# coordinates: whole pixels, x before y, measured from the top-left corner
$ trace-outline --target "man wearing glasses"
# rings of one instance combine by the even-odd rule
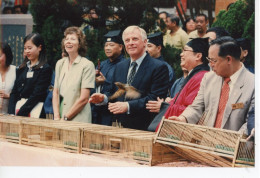
[[[192,104],[193,100],[197,96],[203,76],[209,71],[209,68],[207,59],[209,46],[207,38],[195,38],[188,42],[183,49],[182,53],[180,54],[181,58],[181,67],[185,68],[188,72],[188,76],[185,79],[183,83],[179,92],[171,99],[167,98],[165,102],[169,102],[169,106],[166,112],[162,113],[165,110],[161,110],[162,102],[163,100],[159,99],[156,101],[150,101],[146,104],[146,108],[151,112],[157,113],[160,111],[159,115],[163,114],[166,119],[175,116],[179,116],[185,109],[188,105]],[[156,119],[157,115],[149,128],[150,132],[155,130],[154,126],[158,126],[160,120]]]
[[[212,127],[244,132],[246,129],[248,111],[255,105],[254,84],[254,75],[248,71],[240,61],[241,49],[234,39],[226,36],[213,40],[210,44],[208,61],[209,60],[212,71],[206,74],[202,80],[199,92],[192,104],[186,108],[182,114],[178,117],[174,116],[168,119],[197,124],[204,113],[204,125],[210,126]]]

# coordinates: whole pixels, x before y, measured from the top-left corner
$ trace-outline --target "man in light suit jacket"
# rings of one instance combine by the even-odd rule
[[[241,49],[233,38],[229,37],[222,37],[210,42],[209,55],[208,59],[213,70],[205,75],[201,83],[200,89],[197,96],[191,105],[185,109],[183,113],[178,117],[173,116],[169,119],[196,124],[200,119],[204,112],[205,116],[204,125],[216,127],[216,122],[219,110],[218,108],[224,79],[228,78],[232,79],[228,84],[230,88],[227,101],[223,111],[224,111],[223,116],[220,120],[219,128],[227,129],[236,131],[240,131],[245,133],[247,124],[248,113],[255,104],[255,92],[254,75],[248,71],[240,61]]]
[[[126,50],[131,58],[129,59],[118,63],[115,69],[113,82],[119,82],[130,85],[137,89],[140,94],[140,97],[133,99],[126,98],[124,95],[116,99],[114,103],[109,103],[108,108],[115,116],[124,127],[143,130],[146,130],[151,121],[152,117],[149,112],[146,108],[146,103],[150,100],[156,100],[157,97],[164,98],[167,96],[169,76],[167,66],[162,62],[151,57],[146,53],[147,37],[146,33],[143,29],[136,26],[128,26],[123,33],[123,39],[125,46]],[[101,103],[99,102],[107,103],[107,97],[114,93],[117,89],[114,85],[111,91],[105,95],[96,93],[91,96],[90,102],[95,103]],[[133,67],[132,63],[136,63],[137,64],[135,68],[135,74],[130,83],[129,79],[132,74]]]

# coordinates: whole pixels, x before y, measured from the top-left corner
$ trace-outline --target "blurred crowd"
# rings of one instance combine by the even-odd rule
[[[29,0],[2,0],[2,3],[1,1],[0,5],[2,5],[1,9],[1,13],[4,14],[27,14],[28,12],[28,10]]]

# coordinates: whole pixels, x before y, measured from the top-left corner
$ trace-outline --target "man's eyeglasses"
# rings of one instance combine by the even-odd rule
[[[218,60],[207,57],[206,58],[209,62],[216,63]]]

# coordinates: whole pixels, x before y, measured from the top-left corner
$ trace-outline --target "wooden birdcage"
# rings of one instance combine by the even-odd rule
[[[235,163],[235,167],[254,167],[255,163],[255,149],[254,141],[246,141],[245,139],[241,139],[240,142],[236,158]]]
[[[76,127],[72,124],[71,126],[64,122],[54,121],[50,121],[52,120],[46,121],[40,120],[37,122],[30,122],[32,121],[22,122],[21,144],[22,143],[23,144],[41,147],[50,147],[60,149],[71,152],[76,152],[80,153],[81,151],[81,137],[82,131],[80,127]]]
[[[237,159],[237,155],[240,149],[242,149],[244,143],[241,142],[242,134],[238,132],[234,131],[221,129],[198,125],[186,123],[163,119],[163,122],[161,124],[156,136],[155,142],[167,145],[171,148],[172,151],[186,159],[191,161],[198,162],[211,166],[222,167],[229,167],[234,166]]]
[[[21,128],[21,121],[12,119],[9,119],[3,116],[1,116],[0,119],[0,137],[7,140],[7,141],[15,143],[19,143],[19,140]]]
[[[24,117],[12,116],[0,116],[1,138],[6,139],[13,140],[17,143],[39,147],[47,147],[72,152],[88,154],[102,154],[110,156],[115,156],[119,158],[124,158],[132,160],[142,164],[155,165],[161,163],[183,160],[179,155],[172,152],[168,147],[158,143],[154,143],[155,133],[151,132],[122,128],[77,122],[57,121],[45,119],[36,119]],[[13,133],[11,137],[6,136],[7,133]]]
[[[131,159],[143,164],[155,165],[155,164],[173,161],[180,159],[180,157],[174,153],[172,153],[169,149],[164,146],[160,144],[154,144],[155,133],[151,132],[122,128],[105,126],[95,125],[92,124],[92,127],[88,128],[84,128],[83,133],[82,153],[88,154],[90,152],[98,153]]]

